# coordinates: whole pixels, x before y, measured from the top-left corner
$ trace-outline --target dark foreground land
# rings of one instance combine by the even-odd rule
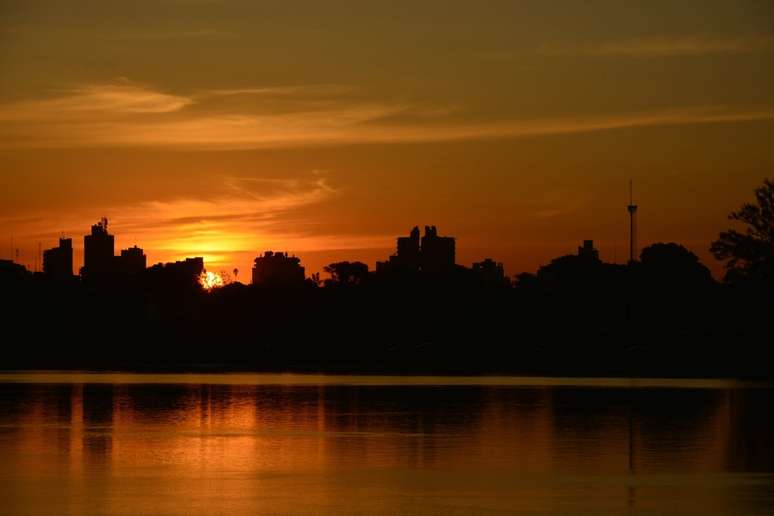
[[[525,277],[515,286],[484,286],[458,275],[371,278],[364,284],[265,288],[234,284],[206,293],[194,281],[145,283],[141,278],[101,288],[88,287],[76,281],[61,284],[36,274],[2,282],[2,369],[63,369],[185,371],[297,371],[413,374],[422,373],[468,374],[489,373],[604,376],[773,377],[770,354],[774,305],[768,292],[710,282],[682,284],[618,266],[613,272],[595,268],[554,282]]]

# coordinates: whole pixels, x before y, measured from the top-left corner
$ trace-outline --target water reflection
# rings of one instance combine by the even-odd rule
[[[766,388],[639,388],[533,385],[402,385],[398,378],[390,385],[292,384],[224,384],[63,383],[59,384],[0,383],[0,498],[7,502],[0,512],[73,514],[342,513],[472,513],[523,510],[567,512],[749,513],[766,511],[774,503],[773,392]]]

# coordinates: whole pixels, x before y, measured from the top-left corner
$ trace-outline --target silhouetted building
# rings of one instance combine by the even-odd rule
[[[146,257],[142,249],[136,246],[122,250],[120,256],[116,256],[116,270],[118,273],[132,275],[140,273],[146,268]]]
[[[84,237],[84,265],[81,270],[81,274],[85,281],[92,281],[107,277],[113,272],[114,258],[114,236],[108,233],[108,222],[106,218],[102,218],[99,222],[91,227],[91,234]]]
[[[421,240],[422,270],[428,272],[446,270],[452,268],[455,264],[455,239],[452,237],[439,237],[435,226],[425,226],[425,233]]]
[[[189,276],[197,278],[204,272],[204,261],[203,257],[195,257],[193,258],[187,258],[183,260],[165,264],[164,268],[171,271],[178,272],[187,277]]]
[[[593,240],[584,240],[582,246],[578,247],[578,256],[582,258],[588,259],[594,261],[599,261],[599,250],[595,249],[593,244]]]
[[[303,286],[305,278],[305,269],[300,264],[300,259],[283,252],[266,251],[263,255],[255,258],[252,273],[252,285],[279,286]]]
[[[420,238],[419,228],[415,226],[408,237],[397,237],[397,252],[389,258],[388,262],[377,262],[377,273],[390,268],[398,268],[418,270],[426,272],[437,272],[451,270],[455,264],[455,238],[438,236],[436,226],[425,226],[425,235]]]
[[[390,262],[394,264],[418,269],[421,265],[420,234],[419,228],[415,226],[408,237],[397,237],[397,254],[390,258]]]
[[[73,273],[73,256],[72,239],[68,238],[60,238],[58,247],[43,251],[43,272],[49,276],[60,279],[66,279],[72,277]]]
[[[489,258],[487,258],[483,261],[474,263],[472,269],[478,280],[481,284],[487,287],[498,287],[508,285],[508,281],[505,275],[503,264],[496,262]]]

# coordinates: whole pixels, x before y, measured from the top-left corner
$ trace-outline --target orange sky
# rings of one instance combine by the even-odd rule
[[[119,249],[136,244],[145,249],[151,263],[201,254],[210,270],[240,269],[247,280],[252,257],[266,249],[287,250],[300,256],[311,273],[332,260],[359,259],[371,263],[393,252],[394,238],[416,225],[436,224],[442,234],[457,236],[458,261],[465,265],[488,256],[505,263],[508,274],[534,270],[554,256],[574,251],[582,239],[594,238],[605,260],[625,260],[627,184],[632,177],[640,210],[641,243],[677,240],[696,252],[717,274],[719,267],[706,252],[712,239],[727,225],[726,214],[751,196],[753,190],[774,168],[774,8],[767,2],[566,2],[560,7],[542,2],[394,2],[380,6],[351,2],[270,3],[175,0],[121,4],[81,1],[71,2],[5,2],[0,9],[0,257],[10,257],[12,235],[22,263],[33,266],[38,243],[51,248],[61,231],[74,238],[78,263],[83,236],[100,216],[108,216]]]

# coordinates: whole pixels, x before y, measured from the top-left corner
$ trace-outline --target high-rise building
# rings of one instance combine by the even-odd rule
[[[84,280],[89,281],[99,278],[103,278],[113,272],[114,260],[114,236],[108,233],[108,222],[106,218],[102,218],[99,222],[91,227],[91,234],[84,236],[84,265],[81,271]]]
[[[263,255],[255,258],[252,273],[252,285],[277,286],[303,286],[305,279],[305,268],[300,265],[300,259],[283,252],[266,251]]]
[[[127,274],[131,275],[140,273],[145,270],[147,261],[143,249],[136,246],[122,250],[120,256],[116,256],[117,272],[123,274]]]
[[[46,275],[57,278],[64,279],[72,277],[73,273],[73,256],[72,239],[68,238],[60,238],[58,247],[43,251],[43,271]]]
[[[409,237],[397,237],[397,254],[390,260],[395,264],[417,268],[421,267],[420,234],[419,228],[415,226],[411,231]]]
[[[418,227],[414,227],[408,237],[398,237],[396,254],[390,256],[388,262],[377,262],[377,271],[384,271],[390,269],[403,269],[420,270],[424,272],[440,272],[452,269],[455,265],[455,238],[439,236],[435,226],[425,226],[425,234],[420,238],[420,232]]]
[[[421,262],[422,270],[426,272],[436,272],[451,269],[455,264],[455,239],[452,237],[439,237],[435,226],[425,226],[425,233],[421,241]]]

